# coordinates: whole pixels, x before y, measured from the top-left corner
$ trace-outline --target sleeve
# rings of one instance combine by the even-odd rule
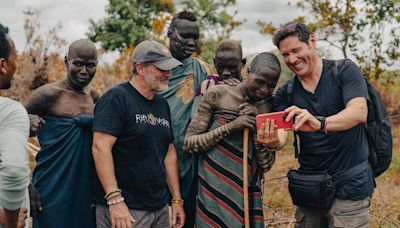
[[[15,210],[21,207],[25,200],[25,195],[29,182],[29,158],[27,148],[28,148],[29,128],[29,120],[26,109],[19,103],[11,100],[0,105],[0,187],[0,208],[6,208],[10,210]]]
[[[342,93],[344,104],[346,104],[354,98],[361,97],[365,97],[368,101],[369,99],[366,83],[364,77],[356,64],[350,60],[345,60],[342,64],[338,66],[338,70],[340,77],[342,88]]]
[[[98,101],[95,106],[94,113],[93,128],[93,132],[97,131],[101,132],[117,137],[119,136],[125,124],[126,106],[124,102],[123,97],[117,91],[112,89],[102,96]]]
[[[289,81],[288,80],[285,84],[278,88],[276,92],[272,98],[272,112],[276,112],[285,110],[287,108],[291,105],[287,99],[287,90]]]

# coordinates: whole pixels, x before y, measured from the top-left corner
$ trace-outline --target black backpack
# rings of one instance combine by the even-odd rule
[[[371,165],[376,178],[389,168],[392,158],[392,148],[393,146],[390,120],[383,102],[379,94],[369,82],[366,78],[365,79],[370,100],[368,102],[368,113],[367,122],[363,125],[368,139],[369,149],[369,162]],[[338,72],[338,66],[344,63],[346,59],[336,60],[334,65],[333,72],[337,86],[341,87],[341,83],[340,76]],[[287,90],[287,101],[292,102],[292,96],[294,77],[287,82],[288,85]],[[293,144],[295,148],[295,157],[298,158],[298,151],[297,136],[294,131],[294,140]]]

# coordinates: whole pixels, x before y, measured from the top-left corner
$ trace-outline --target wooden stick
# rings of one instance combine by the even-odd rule
[[[250,227],[249,218],[249,209],[248,190],[248,151],[249,133],[249,129],[245,127],[244,131],[243,140],[243,181],[244,201],[244,211],[245,219],[244,217],[245,224],[245,228],[249,228]]]

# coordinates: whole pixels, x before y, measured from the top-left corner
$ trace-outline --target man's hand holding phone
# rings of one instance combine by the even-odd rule
[[[296,131],[312,132],[319,131],[321,127],[321,122],[306,109],[302,109],[296,106],[292,106],[288,108],[284,111],[288,114],[287,115],[286,119],[293,119],[295,115],[295,117],[296,117],[294,122],[293,129]]]
[[[273,124],[267,124],[270,126],[278,128],[278,129],[293,130],[293,118],[292,118],[288,121],[286,121],[287,113],[284,111],[280,111],[282,112],[275,112],[257,115],[256,119],[256,123],[257,129],[261,129],[260,128],[263,123],[270,122],[273,120]]]
[[[286,121],[287,116],[287,112],[281,111],[283,112],[277,112],[257,115],[256,119],[257,133],[257,141],[260,143],[265,144],[268,148],[273,149],[279,149],[281,146],[278,135],[278,129],[293,130],[293,118],[288,121]]]

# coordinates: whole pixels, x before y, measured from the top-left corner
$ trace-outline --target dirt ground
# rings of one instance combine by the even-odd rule
[[[293,147],[290,143],[288,143],[285,148],[277,153],[276,161],[273,167],[269,172],[268,176],[264,184],[264,214],[266,227],[294,227],[294,216],[295,208],[293,205],[288,191],[286,174],[289,169],[297,168],[298,164],[294,158]],[[370,227],[375,228],[391,228],[400,227],[400,125],[394,127],[394,140],[393,160],[391,166],[388,171],[381,176],[377,178],[377,185],[372,198]],[[30,163],[32,169],[35,163],[33,156],[30,156],[31,161]],[[292,142],[290,138],[288,142]]]

